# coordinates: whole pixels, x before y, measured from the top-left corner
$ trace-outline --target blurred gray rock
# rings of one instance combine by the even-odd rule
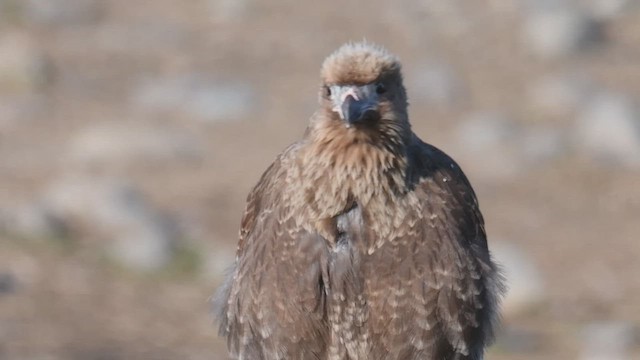
[[[586,12],[579,8],[563,2],[556,6],[542,6],[526,14],[526,18],[524,22],[524,40],[526,45],[532,53],[543,58],[554,58],[569,55],[589,48],[602,40],[602,30],[600,24]]]
[[[25,0],[24,9],[27,18],[31,23],[51,25],[66,25],[85,24],[92,23],[100,19],[103,13],[103,8],[104,4],[99,0]]]
[[[505,317],[516,315],[527,311],[538,305],[545,299],[546,295],[541,274],[532,259],[521,249],[513,244],[497,241],[492,241],[490,248],[492,254],[497,263],[501,266],[504,276],[506,277],[508,290],[502,304],[502,310]]]
[[[7,295],[13,293],[17,288],[17,283],[15,278],[13,274],[8,272],[1,272],[0,270],[0,295]]]
[[[123,165],[142,162],[149,163],[159,163],[169,160],[177,159],[184,160],[197,159],[202,156],[203,150],[197,139],[186,133],[160,127],[146,127],[134,124],[122,123],[101,123],[90,125],[80,130],[72,139],[69,145],[67,156],[69,160],[76,163],[93,165],[97,164],[104,165]]]
[[[575,132],[577,145],[580,150],[597,160],[609,163],[621,164],[633,167],[640,166],[640,111],[635,103],[626,96],[607,92],[603,92],[594,97],[578,119]]]
[[[121,21],[110,21],[97,27],[95,33],[95,37],[92,44],[100,51],[111,53],[125,54],[128,56],[139,56],[143,57],[156,56],[166,56],[167,53],[171,53],[173,58],[182,58],[186,54],[182,54],[193,35],[189,31],[187,24],[179,24],[163,21],[160,19],[149,19],[146,21],[133,22]]]
[[[0,94],[16,94],[32,92],[42,88],[47,83],[50,78],[50,67],[46,58],[32,38],[21,32],[6,32],[0,34]]]
[[[628,360],[632,358],[631,351],[637,336],[637,330],[631,323],[623,322],[606,322],[602,323],[593,323],[587,326],[582,332],[582,347],[580,360]]]
[[[66,229],[63,222],[56,218],[52,212],[43,204],[39,203],[33,204],[25,204],[9,208],[5,208],[0,211],[0,228],[5,232],[15,236],[31,239],[46,239],[54,237],[66,236]]]
[[[141,271],[153,271],[165,267],[171,260],[174,253],[175,231],[161,215],[147,203],[138,190],[127,182],[88,177],[79,175],[63,178],[52,184],[44,199],[47,207],[56,217],[70,224],[77,224],[95,234],[99,238],[104,239],[107,255],[120,264]]]
[[[495,147],[508,142],[515,137],[519,130],[517,126],[509,118],[502,114],[489,112],[481,112],[470,115],[458,128],[457,133],[461,141],[472,148],[481,149]]]
[[[507,325],[499,329],[499,333],[497,337],[495,345],[503,351],[515,354],[519,354],[534,353],[543,349],[548,342],[543,333],[529,329],[515,327]]]
[[[517,123],[503,114],[490,112],[481,112],[472,114],[462,121],[454,131],[456,153],[461,155],[461,160],[468,172],[482,180],[489,181],[500,181],[512,178],[532,169],[532,165],[541,165],[558,158],[569,149],[567,136],[558,129],[547,127],[525,127]]]
[[[142,81],[134,91],[131,97],[134,106],[146,112],[158,114],[167,114],[177,116],[187,116],[199,121],[210,123],[237,120],[247,116],[255,111],[257,96],[255,92],[247,83],[235,82],[220,82],[207,79],[201,76],[193,75],[189,76],[149,79]]]
[[[605,21],[614,19],[622,15],[633,7],[638,7],[638,2],[633,0],[587,0],[587,5],[588,9],[593,16],[597,19]]]
[[[549,128],[530,128],[523,131],[522,138],[519,143],[524,159],[531,163],[542,163],[546,161],[552,160],[567,152],[568,146],[567,136],[557,129]]]
[[[467,92],[464,85],[452,68],[442,65],[433,64],[426,65],[416,71],[414,75],[410,79],[410,87],[411,99],[420,102],[426,102],[437,106],[448,107],[454,106],[467,96]]]
[[[584,106],[596,92],[595,86],[590,80],[583,76],[572,74],[563,74],[554,76],[547,76],[534,82],[529,92],[529,96],[531,105],[535,110],[547,115],[566,116],[574,113]]]
[[[453,0],[422,0],[417,3],[422,6],[423,11],[426,13],[430,20],[435,26],[439,32],[452,37],[456,37],[467,33],[471,25],[471,18],[466,14],[463,4],[462,6],[463,1]]]
[[[217,246],[216,248],[208,251],[208,255],[205,261],[202,274],[204,279],[211,281],[216,281],[221,280],[233,263],[235,259],[235,247]]]
[[[517,147],[520,130],[511,119],[499,113],[484,112],[472,114],[462,121],[454,131],[456,149],[462,155],[467,172],[472,173],[483,180],[496,181],[511,178],[521,172],[523,165]]]
[[[35,93],[27,93],[23,94],[17,94],[0,96],[0,132],[7,131],[12,128],[20,126],[30,126],[32,120],[36,119],[40,116],[44,115],[50,109],[51,103],[46,95]]]
[[[248,10],[251,0],[206,0],[207,8],[211,15],[211,19],[215,22],[227,22],[238,21]]]

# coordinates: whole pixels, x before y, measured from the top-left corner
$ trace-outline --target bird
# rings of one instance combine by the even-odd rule
[[[504,289],[501,271],[490,255],[483,218],[474,190],[458,164],[441,150],[424,142],[413,132],[409,121],[407,96],[399,58],[381,46],[367,41],[345,43],[322,62],[318,109],[311,117],[303,137],[285,149],[266,170],[248,196],[241,224],[235,261],[215,297],[214,306],[219,324],[219,334],[226,339],[229,355],[234,359],[359,360],[482,359],[486,348],[492,341],[499,316],[499,303]]]

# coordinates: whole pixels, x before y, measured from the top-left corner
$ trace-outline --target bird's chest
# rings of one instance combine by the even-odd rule
[[[392,205],[387,204],[388,213],[378,213],[356,204],[348,210],[323,224],[329,249],[325,273],[327,278],[325,292],[327,308],[327,316],[332,340],[329,349],[329,359],[343,359],[347,358],[360,359],[371,358],[371,338],[374,331],[372,327],[380,316],[378,307],[383,306],[388,295],[386,287],[399,282],[396,278],[401,275],[398,270],[407,259],[403,259],[401,249],[409,246],[403,243],[406,239],[393,235],[399,232],[392,221],[383,221],[381,217],[387,220],[395,218],[392,212],[401,212],[405,210]],[[381,225],[387,227],[382,230]]]

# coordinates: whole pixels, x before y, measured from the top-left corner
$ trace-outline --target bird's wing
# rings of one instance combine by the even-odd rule
[[[227,336],[229,350],[236,359],[319,359],[324,350],[325,328],[322,323],[324,316],[324,282],[326,278],[326,269],[321,268],[327,256],[325,242],[317,235],[308,233],[297,225],[295,215],[290,213],[289,205],[282,201],[284,192],[287,188],[287,171],[289,163],[297,148],[292,146],[280,155],[266,171],[248,197],[246,210],[242,219],[236,263],[218,296],[221,335]]]
[[[488,253],[483,219],[474,193],[468,181],[456,163],[441,151],[418,140],[415,146],[409,153],[410,170],[407,181],[409,189],[419,201],[419,205],[409,211],[402,226],[404,235],[374,253],[372,261],[380,279],[378,293],[383,295],[377,299],[371,299],[372,313],[381,314],[371,319],[379,337],[375,342],[382,343],[380,351],[395,354],[401,359],[417,359],[429,356],[440,359],[481,359],[483,346],[492,337],[492,324],[496,311],[497,295],[500,291],[500,279]],[[394,275],[384,276],[385,264],[392,264],[388,270],[393,271]]]

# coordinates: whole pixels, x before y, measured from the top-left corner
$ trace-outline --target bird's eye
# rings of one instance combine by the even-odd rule
[[[376,83],[376,93],[378,94],[382,94],[386,93],[387,89],[386,88],[382,83],[378,83],[377,85]]]
[[[329,98],[331,96],[332,92],[330,86],[324,86],[323,89],[323,93],[325,97]]]

